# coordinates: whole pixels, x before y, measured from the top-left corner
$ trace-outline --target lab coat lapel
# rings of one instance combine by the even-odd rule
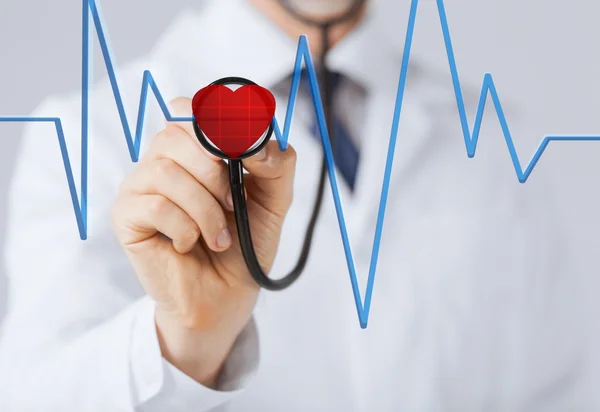
[[[354,193],[350,193],[346,185],[339,184],[344,207],[344,214],[352,247],[372,245],[374,230],[376,223],[378,206],[380,202],[397,92],[402,61],[402,54],[394,40],[382,32],[375,19],[369,16],[354,30],[341,40],[331,52],[328,61],[331,68],[345,74],[365,87],[367,91],[367,100],[363,131],[360,141],[360,157]],[[424,146],[427,140],[430,125],[424,107],[420,104],[417,96],[412,95],[410,87],[406,87],[404,94],[390,178],[390,191],[394,190],[393,186],[398,177],[417,159],[419,152]],[[408,70],[407,85],[411,82],[418,68],[411,65]]]
[[[391,133],[395,100],[396,96],[394,90],[398,86],[391,83],[386,87],[381,87],[369,100],[365,131],[369,131],[362,141],[359,167],[354,197],[354,205],[349,223],[349,232],[361,238],[361,246],[372,245],[373,238],[364,234],[374,234],[381,197]],[[420,151],[426,144],[431,127],[424,108],[411,96],[407,92],[402,106],[390,178],[389,193],[394,191],[394,185],[398,183],[401,176],[411,165],[418,161]],[[386,215],[391,212],[386,209]],[[359,245],[354,240],[353,244]]]

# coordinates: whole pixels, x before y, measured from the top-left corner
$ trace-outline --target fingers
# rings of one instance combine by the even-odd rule
[[[141,242],[155,235],[157,231],[162,233],[172,240],[174,248],[180,253],[186,253],[190,251],[198,240],[201,233],[200,229],[194,220],[180,208],[165,197],[160,195],[125,196],[117,199],[112,210],[112,218],[114,226],[118,229],[120,240],[125,246]],[[145,232],[148,236],[140,236],[140,232]]]
[[[176,117],[190,117],[193,115],[192,110],[192,99],[181,97],[173,100],[169,103],[171,114]],[[192,122],[168,122],[169,125],[179,128],[188,134],[209,159],[216,161],[221,161],[221,159],[206,150],[199,142],[196,136]]]
[[[295,172],[296,158],[296,152],[290,144],[285,151],[281,152],[276,141],[272,140],[260,152],[255,155],[243,160],[243,166],[250,173],[251,177],[250,181],[257,190],[249,190],[249,196],[253,197],[256,201],[276,215],[280,216],[284,216],[288,210],[293,198],[293,181]]]
[[[163,196],[187,214],[198,227],[204,240],[209,248],[215,251],[223,251],[231,245],[231,235],[227,227],[227,220],[224,212],[219,203],[212,194],[187,171],[171,159],[164,158],[152,162],[148,162],[139,165],[129,177],[121,186],[122,197],[132,196],[157,195]]]
[[[293,199],[293,183],[296,161],[296,152],[289,144],[285,151],[280,151],[276,141],[272,139],[261,152],[243,161],[244,168],[252,175],[248,182],[248,186],[257,189],[248,193],[254,200],[272,213],[282,217],[286,214]],[[230,195],[227,166],[222,160],[205,150],[196,138],[192,122],[170,122],[166,130],[171,130],[171,134],[182,140],[181,149],[177,149],[178,156],[176,161],[181,164],[188,170],[206,187],[231,211]],[[170,102],[171,113],[178,117],[192,117],[191,99],[179,98]],[[198,152],[203,154],[205,161],[200,166],[189,159]],[[187,143],[183,144],[183,135],[172,130],[176,128],[184,132],[187,137]],[[161,149],[172,143],[168,142],[158,146],[156,150],[164,152],[168,149]],[[190,170],[194,168],[206,168],[199,170]],[[185,160],[183,153],[190,158]],[[172,159],[175,154],[168,154]]]
[[[233,210],[227,166],[221,159],[210,158],[204,148],[181,128],[171,125],[157,135],[140,163],[147,162],[153,162],[166,159],[172,160],[188,172],[201,184],[228,210]]]

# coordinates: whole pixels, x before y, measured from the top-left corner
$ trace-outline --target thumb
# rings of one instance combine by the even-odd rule
[[[249,172],[251,176],[248,180],[247,187],[249,196],[255,201],[269,211],[279,217],[283,218],[287,212],[291,204],[293,197],[293,184],[296,162],[296,152],[290,144],[285,151],[281,151],[276,141],[271,140],[259,153],[255,155],[243,160],[243,166]]]

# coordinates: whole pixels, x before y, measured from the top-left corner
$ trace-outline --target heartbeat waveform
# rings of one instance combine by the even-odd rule
[[[273,128],[280,150],[286,150],[296,97],[298,93],[303,61],[306,66],[322,144],[324,149],[331,187],[359,320],[361,328],[366,328],[370,311],[375,276],[399,124],[419,0],[412,0],[411,4],[389,143],[367,284],[364,302],[361,297],[337,182],[332,149],[330,143],[316,74],[306,37],[300,36],[295,62],[294,73],[282,132],[275,117],[273,121]],[[22,116],[0,117],[0,122],[52,122],[55,126],[77,223],[81,239],[85,240],[87,236],[88,162],[88,137],[90,70],[90,14],[93,20],[106,68],[132,161],[138,161],[148,93],[151,89],[167,121],[174,122],[194,121],[194,117],[175,117],[171,115],[151,73],[144,70],[135,134],[132,133],[125,111],[112,60],[97,5],[95,0],[82,0],[83,7],[82,20],[82,61],[81,198],[78,196],[64,135],[61,119],[57,117],[40,117]],[[468,158],[474,157],[488,92],[492,99],[519,182],[525,183],[550,141],[600,141],[600,136],[586,135],[545,135],[527,166],[523,169],[518,157],[491,74],[485,73],[472,132],[470,132],[443,0],[436,1]]]

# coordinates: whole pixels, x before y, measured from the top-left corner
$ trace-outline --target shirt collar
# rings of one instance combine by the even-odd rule
[[[298,43],[286,35],[273,23],[245,0],[214,0],[209,2],[199,11],[182,15],[175,23],[163,42],[166,47],[182,40],[188,49],[177,57],[198,72],[200,78],[215,79],[231,76],[245,77],[267,88],[272,87],[292,69]]]
[[[197,79],[215,79],[228,76],[239,76],[248,78],[267,88],[274,87],[292,72],[298,44],[298,40],[287,36],[278,26],[257,10],[245,0],[212,0],[200,12],[188,13],[181,16],[166,35],[162,44],[167,47],[175,42],[184,42],[185,50],[181,51],[177,61],[182,61],[191,70],[202,75],[190,77]],[[389,37],[380,31],[372,13],[367,13],[362,22],[342,39],[330,52],[327,62],[332,70],[342,73],[368,90],[390,80],[390,75],[396,76],[398,68],[396,62],[397,50],[390,45]]]
[[[367,13],[359,25],[346,35],[330,52],[328,59],[328,64],[331,70],[342,73],[365,88],[367,91],[379,87],[383,84],[389,87],[386,82],[398,76],[398,67],[396,63],[397,49],[393,48],[388,36],[381,32],[374,13]]]

